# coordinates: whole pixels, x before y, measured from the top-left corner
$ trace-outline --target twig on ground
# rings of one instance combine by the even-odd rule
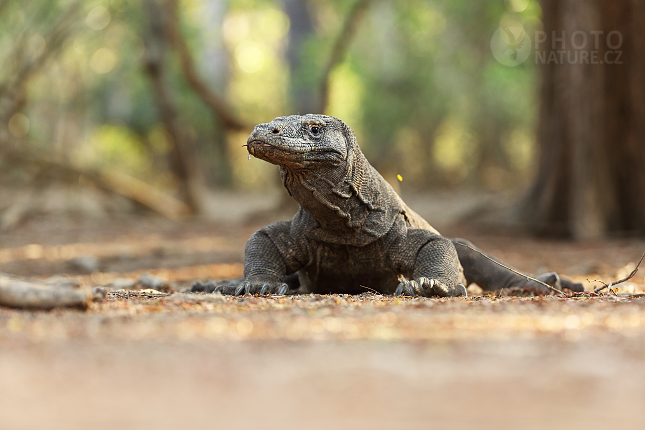
[[[85,289],[71,289],[66,285],[61,285],[49,283],[38,280],[2,274],[0,272],[0,306],[4,306],[27,309],[40,309],[47,310],[60,307],[67,307],[86,308],[90,302],[103,300],[106,296],[105,290],[101,288]]]
[[[556,292],[562,295],[562,296],[566,296],[566,294],[560,290],[546,283],[535,278],[522,273],[490,257],[484,253],[480,251],[475,248],[463,243],[455,242],[457,244],[468,248],[478,253],[489,260],[502,267],[510,271],[527,279],[538,283],[546,287],[551,290]]]
[[[634,277],[638,270],[642,262],[645,257],[645,252],[644,252],[636,266],[632,272],[626,277],[617,281],[611,282],[608,284],[601,280],[587,280],[590,282],[599,282],[603,284],[603,286],[594,288],[594,292],[597,293],[607,288],[612,293],[611,287],[620,284],[629,280]]]
[[[382,294],[381,293],[371,288],[366,286],[360,285],[361,287],[366,289],[378,295]]]

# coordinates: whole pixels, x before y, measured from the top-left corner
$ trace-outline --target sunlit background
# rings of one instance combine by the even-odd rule
[[[285,114],[321,112],[341,118],[355,130],[364,153],[386,178],[408,189],[460,187],[494,190],[523,186],[532,174],[538,105],[536,65],[531,60],[512,68],[501,64],[491,55],[490,38],[503,20],[516,20],[530,26],[539,21],[542,11],[535,0],[473,2],[436,0],[358,2],[346,0],[229,0],[183,0],[176,2],[107,0],[76,3],[64,0],[25,2],[15,0],[0,2],[0,117],[4,144],[81,172],[64,186],[91,186],[95,174],[104,179],[113,171],[185,201],[186,187],[201,189],[265,190],[280,187],[275,167],[255,159],[249,161],[242,145],[253,125]],[[33,168],[5,161],[2,182],[16,188],[34,180]],[[186,72],[185,53],[196,77],[240,126],[231,126],[214,110]],[[175,146],[182,146],[188,173],[177,167]],[[339,57],[331,64],[332,51],[338,47]],[[167,32],[176,24],[175,38]],[[170,117],[163,114],[164,106],[172,111]]]

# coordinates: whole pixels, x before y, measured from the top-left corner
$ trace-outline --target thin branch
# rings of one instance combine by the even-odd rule
[[[21,86],[31,75],[37,71],[44,65],[51,55],[55,53],[69,38],[78,28],[73,24],[79,20],[76,17],[80,9],[80,1],[76,1],[71,5],[67,9],[52,26],[49,30],[48,34],[43,35],[46,43],[45,47],[40,55],[32,61],[21,64],[15,75],[15,81],[11,84],[14,86]],[[15,52],[13,58],[19,58],[23,57],[22,52]],[[21,45],[20,50],[25,48]]]
[[[612,282],[608,284],[601,280],[587,280],[590,282],[599,282],[603,284],[603,286],[594,288],[594,292],[596,293],[608,288],[611,293],[611,287],[627,281],[634,277],[638,270],[642,262],[645,257],[645,252],[644,252],[634,270],[626,277],[620,280]]]
[[[226,129],[237,131],[253,128],[246,124],[234,115],[220,98],[202,79],[197,72],[195,67],[194,60],[183,35],[180,30],[178,20],[177,0],[168,0],[166,9],[165,32],[170,44],[174,46],[180,58],[183,74],[188,82],[205,103],[221,121]]]
[[[360,285],[362,288],[368,289],[366,290],[373,292],[373,293],[378,295],[382,294],[378,291],[372,288],[366,286]]]
[[[551,286],[544,282],[532,277],[522,273],[490,257],[484,253],[475,248],[463,243],[457,242],[452,242],[457,244],[468,248],[478,253],[487,259],[500,266],[510,271],[527,279],[527,280],[531,280],[540,284],[546,287],[551,290],[556,292],[562,295],[562,296],[566,296],[566,294],[560,290],[552,286]]]
[[[43,36],[46,43],[45,47],[36,58],[26,61],[24,55],[26,35],[24,35],[16,41],[14,51],[11,56],[14,60],[15,66],[9,78],[4,82],[0,82],[0,120],[5,123],[12,115],[23,107],[27,100],[26,87],[29,80],[32,76],[45,66],[50,58],[59,53],[61,48],[80,27],[76,25],[78,13],[80,9],[80,0],[77,0],[66,9]],[[0,8],[5,6],[6,2],[0,4]],[[0,136],[5,134],[0,128]]]
[[[330,76],[332,71],[335,67],[342,59],[347,49],[360,20],[369,5],[370,0],[357,0],[348,14],[343,26],[335,41],[331,54],[325,67],[321,79],[321,87],[320,91],[321,95],[320,110],[321,114],[327,109],[329,100],[329,92]]]

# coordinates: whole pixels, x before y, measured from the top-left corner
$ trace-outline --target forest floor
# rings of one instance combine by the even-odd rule
[[[244,244],[251,232],[273,220],[238,216],[234,219],[177,223],[154,217],[36,217],[0,234],[0,272],[43,278],[65,275],[86,285],[113,285],[106,301],[92,304],[87,310],[59,310],[39,312],[0,308],[0,429],[134,429],[217,428],[308,429],[353,428],[387,429],[436,428],[530,429],[553,428],[645,428],[645,296],[515,297],[493,294],[448,299],[396,298],[366,293],[358,296],[312,295],[263,298],[181,293],[195,280],[220,279],[241,276]],[[451,223],[454,213],[439,210],[451,197],[435,196],[436,204],[418,210],[448,236],[464,237],[516,267],[532,273],[553,269],[585,284],[588,291],[594,288],[586,279],[615,280],[629,274],[645,249],[644,240],[626,239],[572,242],[536,239],[495,228]],[[645,292],[643,270],[621,287],[619,292]],[[144,272],[166,281],[157,290],[136,283]],[[417,196],[418,201],[434,200],[426,196]]]

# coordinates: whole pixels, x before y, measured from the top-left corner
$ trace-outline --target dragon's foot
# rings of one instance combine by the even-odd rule
[[[199,281],[195,282],[191,288],[191,292],[198,292],[215,293],[219,292],[225,295],[233,295],[238,296],[244,294],[272,295],[270,294],[282,295],[286,294],[289,289],[288,285],[284,282],[266,281],[254,281],[234,280],[227,283],[221,282],[216,283],[210,282],[204,284]]]
[[[421,277],[416,280],[405,280],[400,283],[395,291],[395,296],[403,295],[408,296],[421,296],[430,297],[434,296],[445,297],[468,296],[465,287],[461,284],[451,287],[435,279],[430,279],[425,277]]]

